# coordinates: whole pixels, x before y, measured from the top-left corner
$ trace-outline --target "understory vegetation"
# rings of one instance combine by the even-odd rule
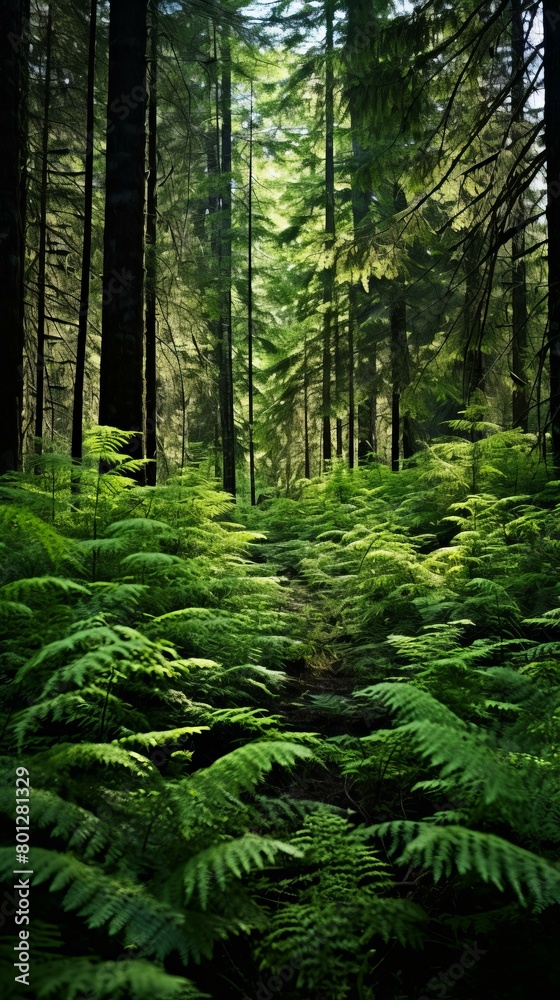
[[[558,996],[560,969],[555,949],[560,898],[560,603],[560,481],[550,479],[531,435],[473,425],[468,410],[460,428],[487,434],[478,440],[449,435],[423,447],[396,477],[378,462],[350,470],[340,462],[321,478],[297,482],[289,496],[270,496],[255,507],[234,504],[201,464],[154,488],[135,484],[137,462],[122,451],[126,433],[99,427],[89,433],[80,470],[62,455],[45,454],[27,471],[0,480],[2,716],[2,809],[8,836],[0,853],[2,876],[9,886],[14,867],[15,767],[29,770],[33,997],[78,1000],[221,997],[410,1000],[439,996],[517,1000],[531,995],[539,968],[539,997]],[[13,973],[12,911],[4,904],[3,997],[22,995]]]

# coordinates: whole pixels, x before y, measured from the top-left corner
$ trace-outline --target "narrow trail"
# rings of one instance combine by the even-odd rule
[[[283,612],[303,617],[309,626],[308,634],[313,650],[299,660],[288,661],[284,667],[287,679],[273,711],[280,713],[288,731],[315,733],[327,738],[340,736],[359,737],[368,735],[376,725],[373,714],[365,708],[351,705],[351,694],[363,684],[345,666],[343,650],[337,643],[331,609],[325,594],[312,588],[298,572],[279,573],[284,593]],[[316,763],[302,768],[284,789],[284,793],[295,799],[307,799],[329,803],[369,822],[372,818],[365,815],[352,795],[352,781],[342,775],[336,766],[327,762],[326,766]],[[268,565],[277,572],[278,568],[273,559],[266,558]]]
[[[336,637],[331,637],[333,625],[325,595],[312,588],[299,573],[279,574],[285,595],[282,607],[284,612],[302,617],[309,622],[309,637],[314,648],[311,654],[304,655],[300,660],[288,661],[284,668],[287,678],[278,708],[289,727],[296,731],[320,732],[324,735],[363,735],[368,731],[359,715],[354,719],[339,709],[360,685],[355,676],[346,670],[341,648],[337,648]],[[314,704],[312,699],[317,696],[323,696],[323,705]],[[279,570],[272,560],[266,559],[272,570]],[[332,705],[326,704],[326,698],[332,699]]]

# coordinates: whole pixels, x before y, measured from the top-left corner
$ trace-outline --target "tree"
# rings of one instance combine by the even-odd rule
[[[53,29],[53,6],[49,4],[47,11],[46,44],[44,76],[44,98],[42,128],[39,233],[38,279],[38,300],[36,370],[35,397],[35,438],[36,450],[40,455],[42,448],[44,400],[45,394],[46,356],[45,348],[46,342],[46,274],[47,252],[47,220],[49,153],[49,135],[51,92],[52,43]]]
[[[401,414],[401,397],[409,382],[409,355],[407,337],[407,311],[405,287],[403,277],[400,275],[392,281],[390,296],[390,342],[392,393],[391,400],[391,467],[394,472],[398,472],[400,467],[400,445],[402,424],[403,455],[405,459],[411,456],[412,450],[410,423],[407,415]],[[394,209],[397,214],[406,208],[406,199],[402,187],[395,181],[393,193]]]
[[[2,304],[2,338],[3,360],[0,369],[0,474],[19,467],[21,449],[21,422],[23,387],[23,318],[20,293],[22,232],[20,206],[21,129],[19,91],[20,83],[20,50],[22,39],[22,4],[17,0],[0,0],[0,132],[3,142],[3,152],[0,158],[0,300]]]
[[[560,33],[558,29],[560,22],[560,0],[547,1],[543,17],[544,35],[544,112],[547,188],[546,216],[548,225],[548,346],[550,370],[550,424],[552,440],[552,458],[555,469],[560,472],[560,198],[558,193],[560,178]]]
[[[148,173],[146,219],[146,361],[145,369],[146,387],[146,457],[151,460],[146,469],[147,484],[155,487],[157,476],[156,458],[157,452],[157,379],[156,360],[157,326],[157,173],[158,166],[157,145],[157,124],[158,42],[158,0],[152,0],[151,9],[150,42],[149,101],[148,110]]]
[[[106,197],[104,243],[102,324],[99,417],[100,424],[136,432],[125,447],[125,453],[136,458],[142,458],[142,429],[144,425],[144,224],[145,192],[147,0],[111,0],[110,8],[106,172]]]
[[[88,70],[86,108],[86,134],[83,227],[84,232],[82,254],[80,297],[73,400],[71,454],[73,459],[78,463],[82,457],[83,413],[84,384],[90,293],[93,216],[94,131],[95,127],[95,69],[97,22],[97,0],[91,0],[89,24]]]
[[[335,235],[334,166],[334,49],[333,30],[334,8],[333,0],[325,0],[325,25],[326,29],[325,50],[325,245],[325,254],[327,258],[323,272],[323,349],[322,382],[323,459],[324,465],[332,459],[331,413],[332,344],[331,344],[334,313],[334,294],[335,272],[334,263],[330,258],[333,252]]]
[[[523,194],[520,194],[513,217],[514,229],[511,248],[512,262],[512,373],[515,377],[512,395],[512,424],[526,432],[529,426],[526,363],[528,312],[525,252],[526,248],[525,235],[525,208]],[[521,0],[512,0],[511,52],[512,66],[512,91],[511,95],[512,115],[515,131],[511,138],[518,143],[523,137],[525,83],[524,76],[525,54],[525,38]]]
[[[224,490],[234,496],[236,492],[236,441],[234,417],[234,405],[232,323],[232,183],[231,179],[232,163],[232,75],[229,30],[226,24],[222,29],[221,125],[221,182],[222,188],[219,218],[219,286],[220,312],[218,322],[218,353],[219,377],[220,417]]]
[[[249,449],[250,499],[253,506],[256,502],[255,475],[254,418],[254,382],[253,363],[254,335],[253,310],[253,149],[253,130],[254,126],[253,115],[254,106],[253,84],[251,80],[249,119],[249,140],[248,199],[248,222],[247,245],[248,249],[247,278],[247,358]]]

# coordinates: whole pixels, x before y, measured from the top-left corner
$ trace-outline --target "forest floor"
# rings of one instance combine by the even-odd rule
[[[67,483],[33,476],[5,487],[0,519],[8,560],[0,593],[7,774],[16,766],[32,776],[32,857],[54,884],[53,892],[34,891],[35,925],[63,935],[46,942],[43,996],[77,999],[83,979],[74,981],[62,937],[86,976],[111,974],[113,986],[95,991],[96,1000],[210,996],[270,1000],[275,991],[259,986],[304,949],[306,966],[283,992],[284,1000],[420,1000],[473,941],[486,959],[453,988],[456,1000],[482,1000],[522,1000],[531,995],[524,966],[540,963],[549,979],[543,997],[560,996],[560,971],[540,955],[557,940],[560,879],[558,864],[560,670],[558,486],[535,480],[530,451],[522,482],[506,435],[473,495],[470,449],[443,482],[437,453],[424,478],[415,467],[384,479],[368,470],[338,470],[293,498],[279,497],[256,508],[232,504],[200,476],[141,493],[99,474],[97,457],[84,481],[81,508],[69,507]],[[113,913],[126,937],[145,946],[155,987],[115,985]],[[201,950],[202,960],[177,956],[177,939]],[[142,903],[120,912],[123,885]],[[4,810],[13,820],[15,804],[12,788],[5,790]],[[13,870],[13,844],[5,846],[6,872]],[[504,954],[519,954],[518,965],[504,969]],[[184,912],[195,915],[185,936]],[[153,951],[154,927],[164,942]],[[53,925],[52,900],[60,907]]]

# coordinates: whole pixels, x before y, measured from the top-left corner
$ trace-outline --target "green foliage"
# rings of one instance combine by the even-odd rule
[[[34,559],[19,546],[1,587],[3,730],[1,812],[14,821],[13,771],[16,763],[31,775],[30,817],[37,926],[46,928],[35,957],[36,995],[80,997],[86,978],[101,997],[242,995],[286,965],[294,971],[285,995],[301,1000],[315,994],[336,1000],[390,988],[397,995],[415,995],[390,966],[393,949],[422,963],[418,947],[473,925],[498,935],[502,908],[511,924],[560,904],[559,690],[558,490],[533,474],[530,447],[516,456],[513,492],[507,440],[494,435],[494,461],[477,469],[482,491],[474,494],[464,445],[447,454],[445,476],[439,478],[443,453],[436,444],[399,475],[402,492],[382,469],[346,470],[339,464],[325,480],[301,485],[301,496],[272,501],[248,513],[249,529],[231,520],[231,502],[199,473],[147,490],[125,481],[114,489],[84,475],[79,507],[57,472],[46,498],[37,479],[22,475],[0,503],[5,545],[26,528]],[[62,939],[47,929],[53,900],[59,911]],[[238,937],[242,969],[225,957],[231,938]],[[2,849],[3,874],[13,870],[13,846]]]
[[[368,830],[351,826],[347,819],[321,808],[310,814],[292,840],[299,853],[290,877],[278,886],[278,903],[260,949],[263,959],[263,968],[278,968],[296,962],[297,976],[296,985],[304,995],[316,991],[320,996],[341,998],[352,995],[357,983],[362,983],[376,959],[375,945],[379,940],[418,944],[425,915],[413,902],[390,896],[391,880],[388,869],[368,843]]]

